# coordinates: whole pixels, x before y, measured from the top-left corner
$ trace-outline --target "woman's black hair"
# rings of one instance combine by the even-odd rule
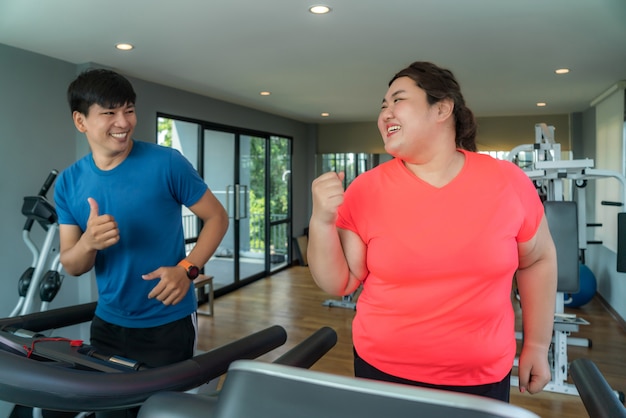
[[[470,151],[477,151],[475,139],[476,139],[477,126],[473,113],[466,105],[458,83],[450,70],[441,68],[432,63],[428,62],[417,61],[400,71],[393,77],[389,83],[390,86],[397,78],[404,77],[409,77],[422,89],[426,92],[428,104],[432,105],[446,98],[452,99],[454,106],[453,114],[455,119],[456,141],[457,148],[464,149]]]

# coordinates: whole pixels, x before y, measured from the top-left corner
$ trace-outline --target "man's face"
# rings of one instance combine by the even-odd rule
[[[93,153],[101,157],[108,158],[127,154],[132,146],[132,136],[137,122],[134,104],[127,103],[123,105],[113,108],[104,108],[97,104],[91,105],[87,115],[75,111],[73,117],[76,128],[81,132],[85,133]]]

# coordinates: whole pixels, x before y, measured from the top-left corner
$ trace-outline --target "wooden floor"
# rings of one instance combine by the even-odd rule
[[[280,325],[286,329],[288,337],[286,344],[259,358],[260,361],[272,361],[321,327],[329,326],[338,333],[338,344],[310,369],[340,375],[353,376],[352,360],[351,323],[354,314],[353,310],[334,307],[330,308],[322,305],[325,300],[333,299],[317,288],[310,275],[308,267],[295,266],[216,299],[213,317],[199,317],[199,349],[206,350],[235,340],[273,325]],[[613,389],[624,392],[626,388],[626,332],[619,321],[615,320],[598,298],[580,308],[567,310],[589,321],[591,325],[581,327],[580,332],[572,336],[592,339],[592,348],[569,346],[568,357],[570,361],[580,357],[587,357],[594,361]],[[579,397],[575,396],[545,392],[536,395],[520,394],[515,387],[511,389],[511,403],[531,411],[543,417],[575,418],[588,416]]]

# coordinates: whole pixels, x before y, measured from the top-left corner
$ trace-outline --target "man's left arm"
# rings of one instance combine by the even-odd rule
[[[211,191],[208,189],[196,203],[188,208],[203,221],[203,226],[198,236],[196,244],[185,259],[194,266],[204,266],[217,249],[227,231],[229,222],[227,212]],[[191,282],[184,267],[178,266],[161,267],[154,271],[143,276],[143,280],[151,280],[160,278],[159,282],[148,295],[149,298],[155,298],[167,305],[173,305],[179,303],[185,296],[191,285]]]

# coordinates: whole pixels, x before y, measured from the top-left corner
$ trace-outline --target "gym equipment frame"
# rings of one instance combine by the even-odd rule
[[[615,178],[620,184],[622,200],[626,199],[626,178],[620,173],[614,171],[593,169],[594,163],[593,159],[573,160],[561,160],[561,146],[554,141],[554,127],[538,123],[535,127],[535,144],[518,146],[509,153],[508,159],[514,162],[521,151],[532,152],[534,156],[532,165],[523,169],[534,182],[539,191],[545,194],[546,216],[557,248],[558,268],[559,272],[554,325],[554,332],[550,355],[552,371],[552,380],[543,390],[566,394],[579,395],[576,386],[567,382],[568,371],[567,344],[591,347],[591,342],[580,338],[568,338],[572,332],[577,332],[580,325],[590,325],[587,321],[574,315],[565,314],[565,293],[578,293],[579,279],[579,260],[584,261],[584,252],[587,246],[585,210],[586,206],[585,192],[580,190],[586,186],[588,180]],[[566,197],[573,198],[573,190],[568,190],[564,183],[565,179],[577,187],[576,201],[565,201]],[[603,205],[615,206],[624,208],[623,203],[609,202],[602,202]],[[511,376],[511,385],[519,385],[518,376]],[[623,271],[619,265],[621,256],[618,254],[618,271]],[[621,218],[626,214],[622,212],[618,216],[618,226]]]

